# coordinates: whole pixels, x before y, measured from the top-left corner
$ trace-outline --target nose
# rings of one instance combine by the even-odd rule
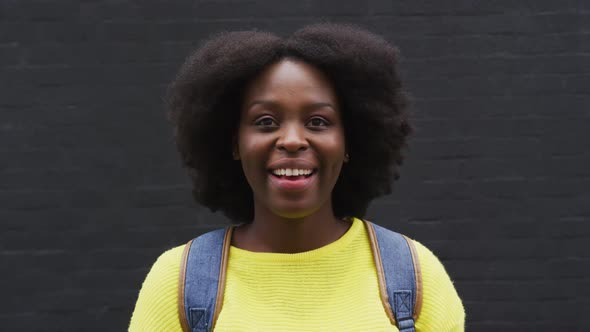
[[[287,152],[296,152],[305,150],[310,146],[305,136],[305,130],[304,126],[296,124],[284,124],[279,131],[279,137],[277,140],[276,145],[277,149],[286,151]]]

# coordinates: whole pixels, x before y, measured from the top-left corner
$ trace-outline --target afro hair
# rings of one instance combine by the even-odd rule
[[[294,58],[314,66],[324,73],[334,87],[339,103],[350,160],[343,169],[332,193],[332,206],[336,217],[363,217],[371,201],[378,197],[391,193],[393,182],[399,178],[399,167],[404,160],[403,149],[407,144],[407,136],[413,132],[408,120],[407,97],[402,87],[397,68],[398,51],[384,39],[359,27],[336,24],[317,24],[304,27],[288,37],[282,38],[271,33],[256,31],[227,32],[215,36],[190,55],[169,87],[167,99],[170,118],[175,127],[176,142],[184,166],[188,169],[193,188],[193,196],[198,203],[215,211],[220,210],[234,222],[251,222],[254,216],[253,193],[246,180],[240,163],[232,159],[232,141],[238,127],[242,95],[247,84],[266,67],[285,58]]]

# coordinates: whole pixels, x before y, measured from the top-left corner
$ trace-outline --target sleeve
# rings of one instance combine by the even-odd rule
[[[129,328],[129,332],[144,331],[182,331],[179,319],[177,303],[178,293],[178,282],[183,245],[169,250],[162,254],[153,265],[144,282],[140,291],[130,323]]]
[[[419,260],[422,276],[422,307],[416,322],[416,332],[436,331],[443,332],[463,332],[465,328],[465,311],[461,300],[449,276],[444,267],[437,257],[427,248],[417,241],[413,241],[415,245]]]

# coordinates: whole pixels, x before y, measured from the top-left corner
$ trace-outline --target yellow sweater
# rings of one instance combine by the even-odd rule
[[[379,296],[377,273],[373,262],[368,234],[361,220],[354,219],[352,226],[340,239],[323,247],[303,253],[289,254],[251,252],[234,247],[230,248],[225,292],[222,309],[215,327],[216,332],[227,331],[399,331],[388,320]],[[184,245],[167,251],[158,258],[143,284],[128,331],[181,331],[177,307],[178,281],[181,257]],[[415,327],[418,332],[433,331],[464,331],[464,309],[451,280],[439,260],[424,246],[414,240],[420,262],[423,281],[423,305]]]

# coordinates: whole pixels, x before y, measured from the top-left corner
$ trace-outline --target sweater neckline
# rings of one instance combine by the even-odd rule
[[[362,221],[357,218],[352,218],[352,224],[345,234],[335,241],[316,249],[298,253],[283,253],[255,252],[239,248],[232,245],[230,248],[229,255],[234,259],[246,259],[252,261],[272,261],[289,262],[312,261],[341,250],[349,245],[361,232],[363,225]]]

